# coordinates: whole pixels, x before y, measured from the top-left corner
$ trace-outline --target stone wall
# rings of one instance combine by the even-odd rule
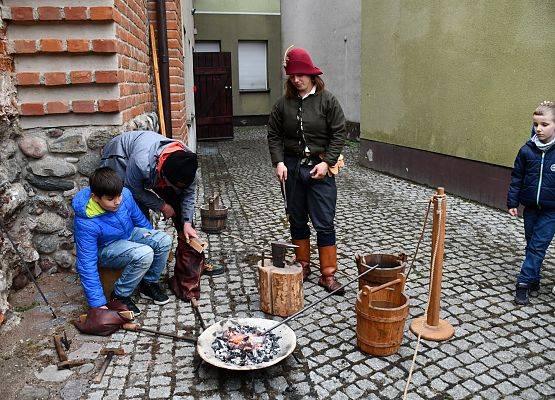
[[[136,117],[121,127],[79,127],[20,130],[15,117],[0,121],[0,218],[36,277],[43,273],[52,273],[73,268],[76,261],[72,233],[73,218],[70,202],[75,193],[88,184],[88,177],[100,163],[100,151],[105,143],[120,132],[131,130],[159,130],[156,113],[148,113]],[[8,309],[7,297],[10,289],[18,290],[28,283],[29,279],[13,247],[2,231],[0,246],[0,316]]]

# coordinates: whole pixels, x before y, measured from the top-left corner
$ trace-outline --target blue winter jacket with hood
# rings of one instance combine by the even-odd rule
[[[97,263],[99,251],[107,245],[118,240],[129,240],[134,227],[138,227],[152,229],[152,226],[138,207],[131,194],[127,188],[123,188],[121,204],[115,212],[106,211],[93,217],[87,217],[86,208],[91,196],[91,191],[88,186],[77,193],[72,202],[72,206],[75,213],[74,220],[74,238],[77,254],[76,268],[88,303],[90,307],[100,307],[107,303],[99,276]]]
[[[507,203],[508,208],[516,208],[520,204],[529,207],[538,207],[544,209],[555,209],[555,146],[553,146],[546,151],[542,151],[536,146],[532,140],[529,140],[520,150],[515,160],[514,167],[511,176],[511,181],[508,192]]]

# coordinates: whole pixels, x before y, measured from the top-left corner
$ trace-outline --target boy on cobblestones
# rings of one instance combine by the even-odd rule
[[[540,270],[547,250],[555,234],[555,103],[548,101],[543,101],[533,113],[533,136],[520,150],[516,158],[509,188],[507,204],[509,213],[513,216],[517,216],[518,212],[517,208],[519,204],[524,205],[524,224],[526,243],[525,258],[517,279],[515,295],[515,302],[520,305],[528,305],[530,292],[538,292],[540,287]]]
[[[130,297],[138,286],[141,296],[152,299],[154,303],[160,305],[168,303],[169,299],[158,284],[158,280],[165,267],[172,242],[170,236],[162,232],[155,230],[138,207],[128,189],[123,187],[123,182],[109,166],[97,169],[91,176],[89,182],[90,186],[78,192],[71,203],[75,212],[74,223],[74,237],[77,253],[77,261],[76,266],[87,301],[90,307],[106,308],[107,303],[100,279],[97,264],[111,268],[123,269],[120,278],[115,282],[112,297],[122,302],[137,315],[141,313]]]

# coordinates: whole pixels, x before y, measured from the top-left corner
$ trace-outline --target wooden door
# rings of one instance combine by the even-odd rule
[[[197,141],[233,138],[233,121],[231,79],[231,52],[199,52],[193,53],[194,79],[196,88],[195,99]]]

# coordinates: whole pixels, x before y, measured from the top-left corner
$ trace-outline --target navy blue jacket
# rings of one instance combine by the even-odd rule
[[[541,151],[530,139],[520,150],[515,160],[514,167],[511,176],[511,181],[508,192],[507,203],[508,208],[516,208],[520,204],[530,207],[536,206],[547,209],[555,209],[555,145],[545,152]]]
[[[106,301],[100,280],[97,266],[98,258],[98,252],[107,245],[118,240],[129,240],[134,227],[152,229],[152,225],[145,217],[136,204],[131,193],[127,188],[123,188],[121,204],[115,212],[107,212],[89,218],[86,213],[86,207],[91,195],[90,187],[86,187],[77,193],[72,201],[72,205],[75,212],[74,223],[74,237],[77,254],[76,268],[88,303],[90,307],[99,307],[105,305]]]

